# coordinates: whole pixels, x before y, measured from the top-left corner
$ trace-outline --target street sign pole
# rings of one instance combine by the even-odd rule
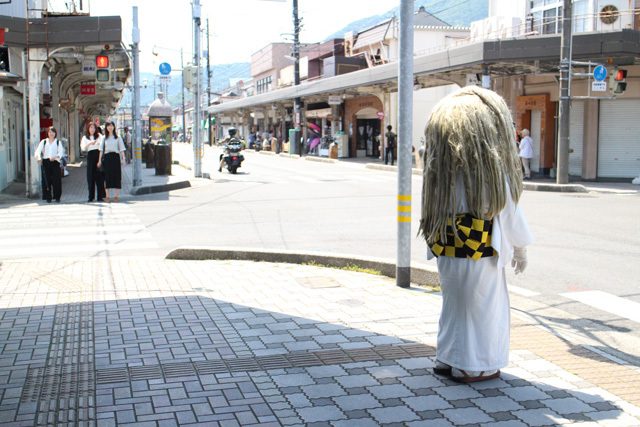
[[[138,7],[133,5],[133,23],[132,38],[133,44],[132,48],[133,52],[133,68],[134,80],[132,120],[133,122],[133,147],[135,155],[134,166],[134,173],[133,186],[142,186],[141,173],[141,153],[142,149],[141,144],[142,140],[141,129],[140,92],[139,54],[140,31],[138,27]]]
[[[193,128],[194,172],[194,177],[198,178],[202,177],[201,163],[202,155],[202,144],[200,130],[201,122],[200,113],[201,91],[201,79],[200,56],[201,8],[199,0],[195,0],[193,6],[194,34],[194,51],[196,71],[195,97],[195,115]]]
[[[571,59],[572,15],[572,0],[564,0],[563,13],[563,21],[561,39],[560,80],[559,107],[559,130],[557,160],[557,171],[556,180],[557,184],[568,184],[569,145],[570,131],[569,132],[570,118],[570,76],[572,64]]]
[[[410,287],[411,235],[411,202],[412,146],[413,78],[413,39],[414,35],[413,16],[413,0],[401,0],[400,9],[400,27],[399,42],[400,50],[399,73],[399,103],[398,146],[397,225],[397,250],[396,283],[399,287]]]

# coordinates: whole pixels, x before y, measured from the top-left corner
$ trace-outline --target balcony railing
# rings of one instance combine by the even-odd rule
[[[470,37],[450,41],[446,44],[414,52],[415,57],[443,51],[451,48],[485,40],[498,40],[519,37],[527,38],[549,34],[557,34],[561,33],[562,19],[544,20],[535,20],[530,16],[526,21],[518,25],[512,26],[503,25],[499,18],[487,18],[473,26]],[[623,11],[614,11],[603,13],[582,14],[573,16],[573,33],[594,32],[603,32],[619,31],[623,29],[634,29],[637,18],[640,14],[640,9],[634,9]],[[396,62],[399,58],[390,58],[389,62]],[[553,28],[555,31],[545,31]]]

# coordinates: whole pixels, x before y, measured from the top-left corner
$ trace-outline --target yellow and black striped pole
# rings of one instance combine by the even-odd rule
[[[398,134],[398,206],[397,225],[398,229],[396,279],[397,287],[409,287],[411,279],[410,275],[411,243],[411,185],[412,163],[412,145],[413,77],[413,0],[401,0],[400,9],[400,23],[399,46],[400,50],[398,91],[399,95]]]

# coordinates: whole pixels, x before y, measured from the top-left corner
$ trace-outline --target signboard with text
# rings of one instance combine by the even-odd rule
[[[96,72],[96,67],[95,60],[84,60],[82,63],[82,75],[85,76],[91,76],[91,77],[95,76]]]
[[[82,86],[81,84],[81,89],[80,94],[88,96],[97,94],[96,93],[96,90],[95,85],[93,85],[83,84]]]
[[[607,90],[607,82],[605,81],[594,81],[596,82],[592,82],[592,91],[599,91],[603,92]]]

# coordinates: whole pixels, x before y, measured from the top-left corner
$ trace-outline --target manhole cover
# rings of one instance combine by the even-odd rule
[[[334,288],[339,287],[342,285],[335,280],[331,278],[325,277],[312,277],[310,278],[302,278],[297,280],[301,285],[305,287],[314,289],[325,288]]]

